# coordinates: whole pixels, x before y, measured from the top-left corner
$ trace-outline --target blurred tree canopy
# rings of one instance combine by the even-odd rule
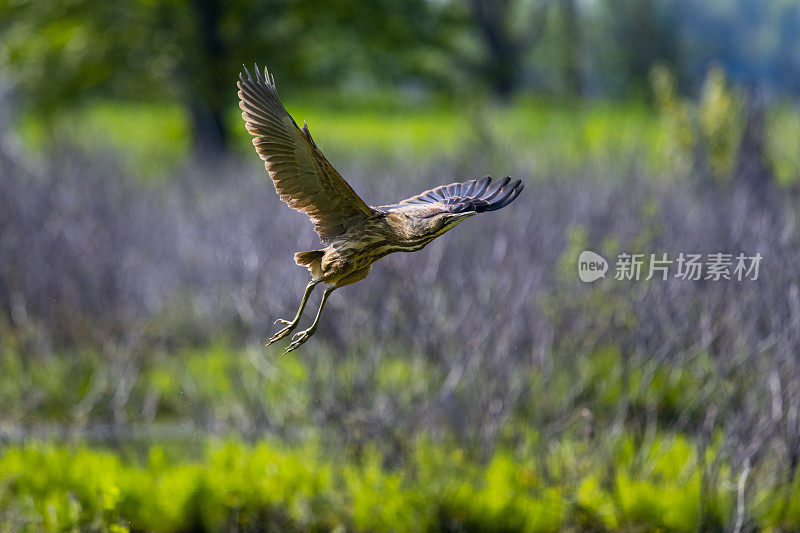
[[[700,3],[689,0],[423,0],[259,0],[66,0],[59,2],[0,0],[0,85],[10,86],[20,112],[34,112],[43,121],[60,111],[92,98],[180,101],[191,120],[197,149],[209,155],[225,149],[227,137],[225,115],[236,103],[233,83],[243,63],[266,63],[279,77],[281,86],[360,89],[405,86],[442,94],[489,93],[504,99],[522,90],[620,98],[649,98],[649,72],[654,64],[666,62],[675,71],[681,92],[698,91],[710,63],[719,64],[732,81],[796,94],[800,89],[800,8],[792,1],[712,0]]]
[[[244,62],[266,63],[284,79],[312,85],[342,78],[344,74],[362,72],[392,76],[401,71],[419,34],[430,33],[424,0],[379,0],[363,3],[352,0],[331,3],[320,0],[268,0],[257,2],[238,0],[127,0],[107,2],[92,0],[69,0],[57,3],[6,0],[0,4],[0,30],[3,36],[0,48],[0,76],[9,78],[23,108],[32,109],[45,119],[60,109],[99,95],[127,99],[177,99],[184,104],[194,127],[196,145],[204,154],[225,148],[226,138],[224,114],[237,100],[232,86]],[[399,48],[408,48],[408,54],[393,53]]]

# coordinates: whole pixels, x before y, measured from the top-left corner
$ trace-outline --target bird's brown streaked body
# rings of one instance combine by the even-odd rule
[[[309,216],[325,248],[294,254],[297,264],[308,268],[312,278],[307,286],[294,320],[277,320],[285,326],[269,340],[270,344],[286,336],[296,328],[311,292],[320,282],[327,285],[314,322],[307,330],[296,333],[286,352],[299,348],[316,330],[325,303],[332,290],[360,281],[368,275],[372,264],[389,253],[417,251],[462,221],[478,213],[500,209],[515,199],[523,187],[520,180],[512,182],[508,176],[494,186],[490,177],[437,187],[396,204],[376,207],[368,206],[330,164],[315,144],[306,124],[300,129],[280,102],[273,80],[265,68],[262,74],[256,65],[254,78],[246,69],[238,81],[240,104],[247,129],[254,136],[253,143],[262,159],[281,199],[291,207]]]

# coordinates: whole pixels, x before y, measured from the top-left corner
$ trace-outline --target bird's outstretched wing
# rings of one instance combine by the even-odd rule
[[[245,67],[245,75],[241,74],[238,82],[240,105],[248,132],[255,136],[253,143],[266,168],[281,199],[294,209],[308,215],[323,242],[343,233],[353,222],[375,214],[332,166],[315,144],[306,125],[300,129],[281,103],[273,80],[265,67],[263,76],[256,65],[254,78]]]
[[[485,212],[499,209],[507,205],[515,199],[523,189],[522,180],[511,181],[510,177],[504,178],[499,184],[492,186],[492,178],[487,176],[480,179],[440,186],[404,200],[396,204],[377,207],[380,211],[390,211],[405,210],[423,213],[427,216],[443,213]]]

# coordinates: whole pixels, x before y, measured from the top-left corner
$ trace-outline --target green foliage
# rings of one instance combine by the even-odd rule
[[[618,527],[617,509],[612,495],[602,487],[602,483],[597,477],[590,475],[585,478],[578,488],[576,495],[577,505],[577,518],[582,527],[589,529],[612,530]]]
[[[743,114],[741,97],[738,92],[729,88],[724,72],[720,67],[716,66],[710,69],[703,87],[699,108],[698,116],[700,128],[705,143],[709,167],[714,176],[721,179],[729,175],[733,170],[739,147],[743,128]]]
[[[779,184],[786,185],[796,183],[800,174],[800,109],[787,101],[770,108],[767,117],[766,157]]]
[[[561,488],[557,486],[548,487],[538,478],[535,466],[531,464],[521,464],[509,454],[500,452],[494,457],[487,467],[480,486],[464,484],[456,491],[444,512],[448,522],[458,524],[466,529],[477,530],[488,530],[497,529],[511,531],[553,531],[558,529],[564,518],[565,504]]]
[[[382,459],[375,449],[367,449],[359,465],[349,465],[343,473],[347,492],[352,497],[352,520],[357,529],[366,531],[423,530],[431,526],[431,513],[433,501],[430,500],[426,490],[421,487],[415,490],[405,484],[402,472],[387,472],[381,467]]]
[[[666,65],[658,64],[651,72],[652,87],[662,122],[665,153],[672,161],[673,167],[680,172],[700,174],[702,180],[707,176],[719,186],[730,181],[739,152],[744,126],[743,99],[738,90],[729,86],[723,70],[715,65],[708,70],[699,101],[695,103],[682,99],[678,95],[673,73]]]
[[[401,75],[414,71],[435,39],[445,6],[435,7],[421,0],[377,0],[368,4],[351,1],[342,2],[269,0],[264,2],[226,1],[193,2],[182,0],[127,2],[87,0],[69,0],[53,6],[22,0],[0,3],[0,66],[24,110],[31,112],[47,124],[44,130],[50,142],[63,132],[52,129],[51,118],[95,98],[113,98],[119,107],[130,101],[161,102],[180,106],[191,125],[196,148],[224,149],[229,132],[223,117],[235,91],[235,81],[243,63],[265,62],[287,82],[307,86],[335,86],[338,82],[374,86],[376,78],[392,86]],[[118,131],[130,132],[132,125],[115,124]]]
[[[694,448],[683,439],[679,438],[670,443],[666,442],[654,443],[649,453],[644,456],[641,471],[650,471],[652,476],[648,482],[632,478],[630,474],[625,472],[618,473],[615,480],[615,496],[621,511],[621,520],[629,524],[654,526],[676,531],[695,531],[699,528],[700,492],[701,472],[694,468],[695,454]]]
[[[587,528],[661,528],[677,531],[697,530],[700,523],[701,473],[696,469],[697,451],[685,438],[662,436],[637,452],[633,439],[624,439],[617,448],[618,463],[609,478],[596,463],[589,472],[572,480],[547,477],[542,459],[498,451],[485,467],[466,460],[462,452],[424,439],[417,443],[412,461],[402,469],[387,468],[374,448],[346,461],[310,441],[307,445],[288,447],[267,440],[251,447],[235,441],[209,443],[198,460],[170,459],[160,446],[151,447],[146,462],[126,461],[109,452],[80,445],[70,446],[35,443],[5,448],[0,455],[0,528],[31,527],[48,531],[75,528],[171,531],[190,528],[213,530],[272,528],[283,530],[334,529],[339,527],[371,531],[426,530],[456,527],[473,530],[554,531],[571,524]],[[711,522],[725,524],[731,510],[732,494],[721,488],[714,488],[704,497],[713,499]],[[553,451],[543,461],[573,464],[591,455],[589,449],[564,442],[573,451],[562,456]]]
[[[23,513],[22,524],[34,524],[47,530],[91,527],[95,529],[109,528],[113,525],[158,531],[169,531],[198,526],[208,530],[221,530],[229,527],[250,528],[267,524],[280,529],[297,529],[307,527],[335,527],[338,523],[333,504],[337,493],[330,484],[329,468],[315,460],[312,452],[301,450],[283,451],[280,447],[264,444],[248,449],[239,444],[210,445],[204,463],[169,464],[158,447],[151,449],[149,463],[144,466],[125,464],[112,454],[80,446],[73,448],[39,444],[5,450],[0,461],[0,508],[19,507]]]
[[[690,116],[690,109],[688,103],[679,98],[676,81],[670,69],[665,64],[657,64],[652,69],[650,75],[654,98],[662,123],[662,132],[661,142],[663,143],[665,156],[672,161],[679,171],[686,172],[690,171],[694,160],[693,150],[696,143],[696,133],[693,129]]]
[[[800,528],[800,477],[795,474],[794,480],[784,484],[767,488],[761,491],[757,498],[762,504],[759,525],[765,529],[773,527],[779,530],[792,531]]]

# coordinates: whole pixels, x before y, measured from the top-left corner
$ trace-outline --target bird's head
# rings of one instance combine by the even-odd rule
[[[456,213],[439,211],[437,212],[424,212],[421,208],[420,212],[415,212],[405,213],[403,224],[407,233],[408,237],[435,237],[441,235],[454,227],[458,224],[476,213],[474,212],[466,212]]]
[[[449,230],[468,218],[476,214],[476,212],[472,211],[471,212],[449,213],[445,213],[438,215],[438,219],[434,223],[439,227],[436,231],[440,234]]]

